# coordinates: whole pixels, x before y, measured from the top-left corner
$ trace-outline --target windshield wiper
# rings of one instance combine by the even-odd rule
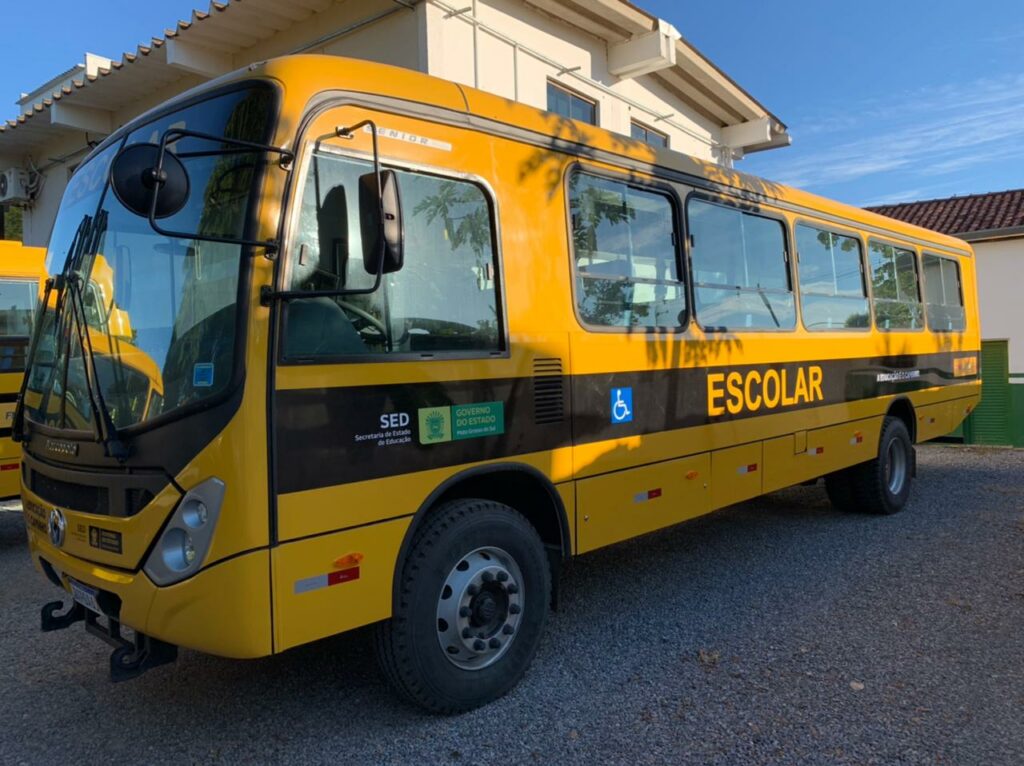
[[[14,442],[21,442],[24,438],[24,403],[29,377],[33,370],[43,324],[45,320],[46,309],[55,284],[54,278],[50,277],[45,280],[44,292],[41,303],[42,309],[34,321],[28,353],[25,362],[25,370],[21,382],[12,421],[12,430],[11,437]]]
[[[120,438],[103,396],[87,321],[83,295],[82,278],[78,272],[85,254],[96,251],[106,220],[100,213],[95,221],[91,216],[84,216],[71,243],[64,269],[60,275],[46,280],[41,312],[36,320],[12,426],[12,438],[16,441],[24,440],[24,399],[30,375],[33,369],[46,310],[53,290],[57,289],[57,299],[54,309],[54,326],[56,334],[62,324],[66,330],[60,333],[64,348],[64,356],[61,410],[62,414],[67,404],[67,377],[72,353],[70,334],[72,321],[75,325],[85,371],[85,384],[97,438],[103,445],[106,456],[122,461],[128,456],[128,449]],[[69,317],[62,322],[62,309],[70,307]],[[53,380],[47,395],[52,394]]]
[[[41,334],[46,318],[50,298],[56,286],[57,296],[53,312],[54,334],[58,333],[61,310],[64,299],[64,284],[72,264],[76,264],[87,243],[87,239],[92,226],[93,218],[86,213],[80,222],[69,246],[64,269],[60,275],[46,279],[44,292],[39,311],[34,320],[29,349],[25,364],[25,372],[22,378],[12,422],[12,441],[19,442],[24,440],[24,424],[25,396],[30,376],[33,372]],[[49,389],[44,395],[40,407],[41,412],[52,394],[55,381],[51,379]],[[58,352],[54,358],[55,363],[60,357]]]
[[[81,275],[73,274],[66,278],[65,287],[69,292],[72,314],[77,330],[82,351],[86,388],[99,437],[107,456],[122,461],[128,457],[128,449],[121,439],[103,397],[102,387],[96,367],[94,353],[86,317]]]

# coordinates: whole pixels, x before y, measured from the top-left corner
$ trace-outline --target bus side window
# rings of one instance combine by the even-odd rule
[[[419,172],[397,171],[405,230],[405,256],[402,270],[385,275],[376,292],[292,299],[287,303],[284,345],[285,357],[356,357],[374,354],[416,354],[429,357],[442,353],[492,354],[503,350],[503,336],[499,323],[497,266],[491,205],[478,185]],[[367,162],[320,151],[310,159],[299,216],[288,255],[289,290],[302,291],[358,290],[372,288],[375,277],[364,269],[359,213],[359,177],[373,170]]]
[[[921,302],[916,259],[913,251],[872,240],[869,244],[875,321],[878,328],[884,330],[909,329],[921,329],[924,325],[924,310]]]
[[[587,325],[630,328],[684,327],[688,320],[685,287],[680,277],[673,202],[667,194],[640,188],[621,182],[577,172],[571,177],[569,196],[574,258],[577,278],[576,302],[580,319]]]
[[[923,257],[923,267],[927,320],[929,328],[934,331],[961,331],[965,329],[965,315],[959,265],[955,260],[926,253]]]
[[[800,295],[804,326],[810,331],[824,331],[838,329],[868,329],[870,325],[870,310],[862,267],[862,251],[860,239],[798,223],[796,230]]]
[[[24,369],[25,359],[38,292],[38,282],[27,280],[0,280],[0,372],[19,371]]]
[[[707,330],[778,329],[789,330],[796,327],[795,301],[788,271],[784,226],[779,220],[742,211],[732,207],[692,198],[687,207],[697,320]]]

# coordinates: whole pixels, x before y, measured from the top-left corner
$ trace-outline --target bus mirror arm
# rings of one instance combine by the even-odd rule
[[[279,251],[279,242],[275,240],[258,240],[245,237],[218,236],[194,232],[175,231],[164,228],[157,220],[171,217],[178,213],[187,205],[191,192],[189,175],[182,160],[189,158],[253,153],[275,154],[279,156],[278,166],[287,172],[291,169],[295,153],[285,148],[178,128],[171,128],[164,131],[157,143],[132,144],[120,150],[111,165],[111,184],[118,199],[131,212],[146,217],[150,226],[156,233],[172,238],[223,243],[263,249],[269,255]],[[169,147],[185,138],[192,138],[220,145],[215,148],[203,151],[169,153]]]

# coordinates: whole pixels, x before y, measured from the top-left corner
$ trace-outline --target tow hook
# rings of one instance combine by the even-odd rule
[[[135,631],[133,641],[122,635],[119,621],[108,616],[105,625],[101,624],[99,616],[75,601],[64,613],[58,613],[65,607],[61,600],[45,604],[41,611],[41,628],[43,632],[61,630],[83,620],[86,630],[114,647],[110,660],[110,680],[116,682],[134,679],[149,669],[173,662],[177,659],[177,646]]]

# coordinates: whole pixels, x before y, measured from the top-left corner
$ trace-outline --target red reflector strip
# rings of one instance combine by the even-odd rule
[[[662,488],[656,488],[643,492],[639,492],[633,496],[634,503],[642,503],[660,497],[662,494]]]
[[[294,593],[299,594],[359,579],[360,575],[360,571],[359,567],[352,568],[333,572],[308,578],[297,580],[294,585]]]
[[[647,495],[648,499],[656,499],[662,495],[662,490],[659,488],[653,489],[648,491]]]
[[[758,469],[758,464],[755,463],[744,466],[740,466],[737,470],[737,473],[741,475],[756,472]]]
[[[863,435],[860,433],[856,433],[850,440],[849,444],[854,445],[863,443]]]
[[[330,586],[359,579],[360,575],[360,571],[359,567],[355,567],[348,569],[332,572],[327,575],[327,585]]]
[[[825,449],[826,448],[818,446],[809,451],[809,454],[815,455],[819,455],[824,453]]]
[[[9,464],[4,464],[0,465],[0,471],[4,471],[17,470],[20,464],[17,463],[13,463]]]

